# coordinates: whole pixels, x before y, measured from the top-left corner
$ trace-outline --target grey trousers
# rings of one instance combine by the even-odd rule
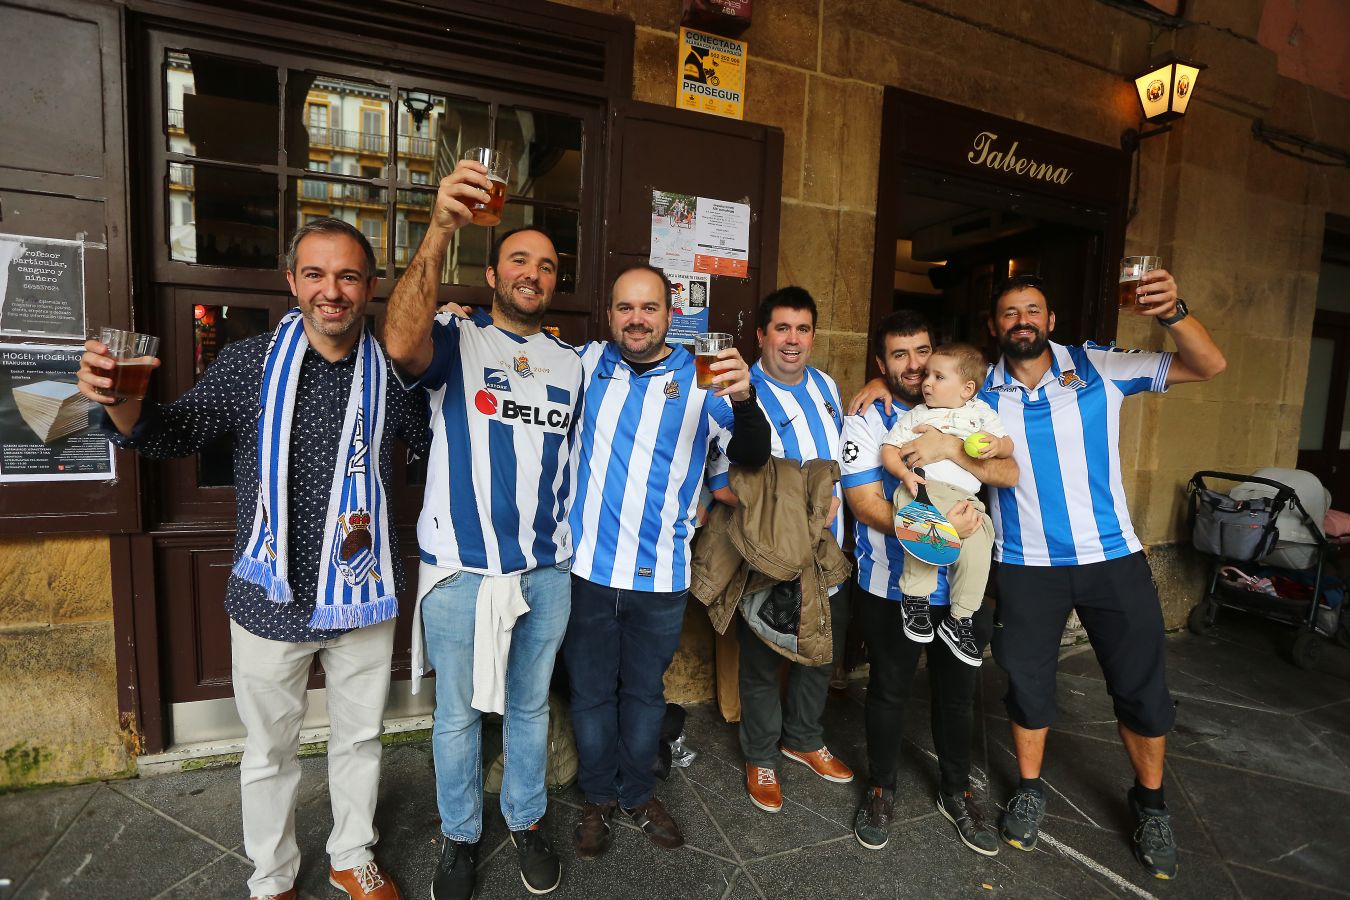
[[[741,715],[739,738],[745,761],[756,766],[775,770],[781,757],[778,747],[780,742],[789,749],[801,752],[813,752],[825,746],[821,718],[826,702],[832,665],[808,666],[791,663],[785,700],[780,698],[779,669],[785,658],[770,648],[750,630],[743,617],[737,615],[737,624],[740,647],[739,680]],[[836,598],[831,598],[832,616]]]

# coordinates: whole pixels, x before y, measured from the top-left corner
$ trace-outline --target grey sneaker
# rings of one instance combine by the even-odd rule
[[[1034,850],[1037,841],[1039,825],[1045,814],[1045,800],[1042,794],[1031,790],[1019,788],[1008,802],[1006,810],[1000,818],[999,828],[1002,839],[1011,846],[1024,851]]]
[[[894,791],[873,786],[865,796],[863,804],[855,814],[854,829],[855,838],[865,849],[882,850],[888,843],[890,822],[894,812]]]
[[[961,841],[968,847],[978,853],[988,856],[995,856],[999,852],[998,843],[993,831],[985,821],[972,793],[968,791],[953,795],[937,794],[937,807],[944,817],[954,825]]]
[[[1170,813],[1165,809],[1151,809],[1143,807],[1136,798],[1132,787],[1127,794],[1128,804],[1137,824],[1132,841],[1135,856],[1153,877],[1165,880],[1176,879],[1178,872],[1178,850],[1170,822]]]

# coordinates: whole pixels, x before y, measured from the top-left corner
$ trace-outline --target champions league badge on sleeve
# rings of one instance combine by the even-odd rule
[[[379,574],[374,572],[378,562],[373,552],[373,541],[370,529],[371,515],[367,510],[359,509],[338,518],[338,525],[344,536],[340,542],[334,541],[333,564],[347,584],[357,586],[373,574],[378,581]]]

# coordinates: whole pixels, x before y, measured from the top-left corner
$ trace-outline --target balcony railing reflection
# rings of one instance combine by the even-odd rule
[[[182,131],[184,128],[184,113],[182,109],[171,109],[167,109],[167,127],[171,130]]]
[[[193,185],[193,180],[194,171],[192,167],[180,165],[170,165],[169,170],[169,182],[171,186],[175,186],[191,188]]]
[[[388,137],[384,134],[331,128],[307,124],[310,146],[315,147],[348,150],[385,155],[388,150]],[[399,134],[397,148],[400,155],[430,159],[435,154],[435,143],[431,139]]]

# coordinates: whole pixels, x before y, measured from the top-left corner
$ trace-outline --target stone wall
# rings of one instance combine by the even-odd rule
[[[29,784],[80,781],[123,774],[131,770],[130,737],[119,727],[108,540],[100,536],[0,540],[0,673],[0,789]]]

